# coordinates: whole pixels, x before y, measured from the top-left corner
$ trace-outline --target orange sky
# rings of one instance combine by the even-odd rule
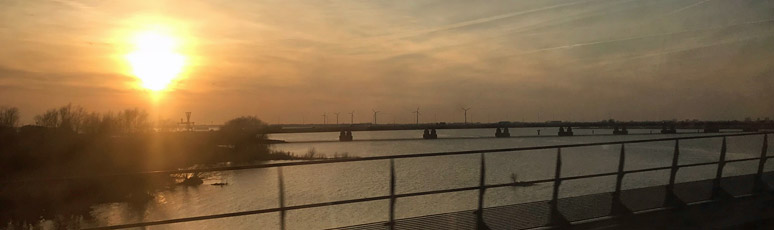
[[[421,121],[462,121],[461,105],[474,108],[468,113],[473,121],[528,120],[599,120],[611,117],[624,120],[659,119],[733,119],[774,116],[772,99],[774,43],[774,2],[746,0],[561,0],[477,2],[465,1],[207,1],[97,1],[36,1],[10,0],[0,10],[0,105],[20,107],[24,124],[32,121],[31,117],[47,109],[73,102],[95,112],[137,107],[146,109],[161,117],[177,120],[188,110],[199,123],[219,123],[238,115],[256,115],[271,123],[322,123],[322,114],[342,113],[341,122],[350,120],[344,114],[355,110],[356,123],[372,121],[371,109],[379,110],[381,122],[413,123],[413,111],[419,106],[423,114]],[[178,78],[155,102],[133,74],[125,56],[132,50],[131,37],[153,26],[165,27],[181,42],[180,53],[186,57],[186,66]]]

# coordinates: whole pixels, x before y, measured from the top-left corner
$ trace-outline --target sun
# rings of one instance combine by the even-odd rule
[[[168,34],[158,30],[149,30],[138,33],[133,40],[134,50],[125,56],[131,66],[133,75],[142,80],[142,87],[154,91],[160,91],[166,89],[178,76],[182,72],[185,65],[185,57],[178,52],[180,44],[176,38]]]

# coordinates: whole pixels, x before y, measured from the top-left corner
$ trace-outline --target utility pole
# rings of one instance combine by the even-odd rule
[[[328,114],[324,113],[321,115],[323,118],[324,123],[322,124],[327,124],[327,115]]]
[[[464,111],[464,123],[467,124],[467,111],[471,109],[470,107],[466,108],[464,107],[460,108]]]
[[[373,112],[373,123],[374,125],[377,124],[377,114],[381,111],[372,110]]]
[[[419,115],[420,117],[419,107],[417,107],[417,110],[412,112],[413,113],[417,114],[416,115],[416,123],[418,126],[419,122]]]

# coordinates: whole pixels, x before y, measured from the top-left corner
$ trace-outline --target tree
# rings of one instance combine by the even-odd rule
[[[252,132],[256,133],[260,131],[266,127],[266,124],[256,117],[254,116],[242,116],[244,117],[239,117],[228,121],[222,126],[220,130],[227,132]]]
[[[42,114],[36,115],[34,118],[36,125],[52,128],[58,128],[79,133],[110,133],[114,134],[123,133],[133,133],[149,131],[151,127],[148,121],[148,113],[137,108],[131,109],[127,109],[116,114],[109,112],[103,115],[94,112],[90,113],[81,107],[76,105],[69,104],[63,107],[48,110]]]
[[[58,108],[48,110],[42,114],[36,115],[34,118],[36,125],[52,128],[60,128],[76,132],[80,132],[80,131],[84,118],[87,114],[83,108],[79,106],[73,106],[72,103]]]
[[[124,133],[131,133],[144,132],[149,130],[150,126],[148,120],[148,114],[145,110],[140,110],[137,108],[132,109],[127,109],[119,113],[117,118],[119,125],[119,132]]]
[[[37,115],[34,117],[35,123],[36,125],[41,126],[52,128],[59,127],[60,123],[58,110],[54,109],[50,109],[52,110],[48,110],[42,114]]]
[[[227,122],[221,127],[220,131],[223,142],[233,145],[238,152],[243,151],[250,151],[254,150],[265,149],[265,142],[263,142],[266,138],[265,132],[266,128],[266,124],[256,117],[252,116],[243,116],[231,120]]]
[[[1,107],[0,108],[0,126],[11,127],[15,127],[18,125],[19,119],[19,112],[18,108],[14,107],[9,107],[3,106]]]

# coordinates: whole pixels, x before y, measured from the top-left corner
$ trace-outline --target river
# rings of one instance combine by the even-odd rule
[[[512,138],[490,138],[495,133],[490,129],[439,130],[439,140],[421,140],[421,131],[367,131],[353,133],[355,142],[337,142],[338,133],[275,134],[269,138],[289,141],[289,143],[274,144],[271,148],[302,155],[314,148],[316,153],[331,156],[336,153],[362,157],[404,154],[550,145],[702,135],[693,130],[679,130],[685,134],[658,135],[658,130],[630,130],[630,136],[592,135],[612,132],[608,130],[576,129],[574,137],[555,137],[556,129],[542,128],[542,136],[538,136],[535,128],[511,129]],[[278,207],[278,185],[276,168],[210,173],[201,186],[180,186],[158,191],[150,202],[140,205],[121,203],[101,204],[93,207],[89,218],[80,218],[81,227],[100,226],[206,215]],[[285,179],[286,205],[294,205],[387,195],[389,191],[389,160],[284,167],[282,171]],[[468,155],[399,159],[395,161],[398,193],[417,192],[459,187],[477,186],[479,182],[479,154]],[[388,200],[288,211],[287,216],[287,229],[318,229],[382,221],[388,218]],[[556,150],[538,150],[534,151],[488,153],[486,157],[487,168],[486,183],[511,183],[513,174],[520,180],[544,179],[553,177]],[[396,218],[475,209],[477,205],[477,191],[470,191],[398,199],[396,207]],[[620,145],[562,149],[563,176],[616,171]],[[270,213],[149,227],[149,229],[277,229],[279,221],[278,213]],[[675,142],[651,142],[626,145],[626,169],[637,169],[670,165]],[[489,189],[484,200],[487,207],[550,199],[552,184],[546,183],[528,187]],[[721,144],[721,138],[682,140],[680,164],[718,161]],[[615,183],[615,177],[568,181],[562,184],[561,197],[612,191]],[[755,157],[761,153],[762,135],[728,137],[728,159]],[[623,189],[651,186],[668,183],[668,170],[626,175]],[[677,182],[713,178],[716,166],[680,169]],[[725,175],[754,174],[758,162],[729,163],[725,169]],[[45,220],[38,225],[43,229],[53,229],[56,225],[53,220]],[[227,182],[227,186],[212,186],[217,182]],[[774,170],[774,164],[767,164],[767,170]]]

